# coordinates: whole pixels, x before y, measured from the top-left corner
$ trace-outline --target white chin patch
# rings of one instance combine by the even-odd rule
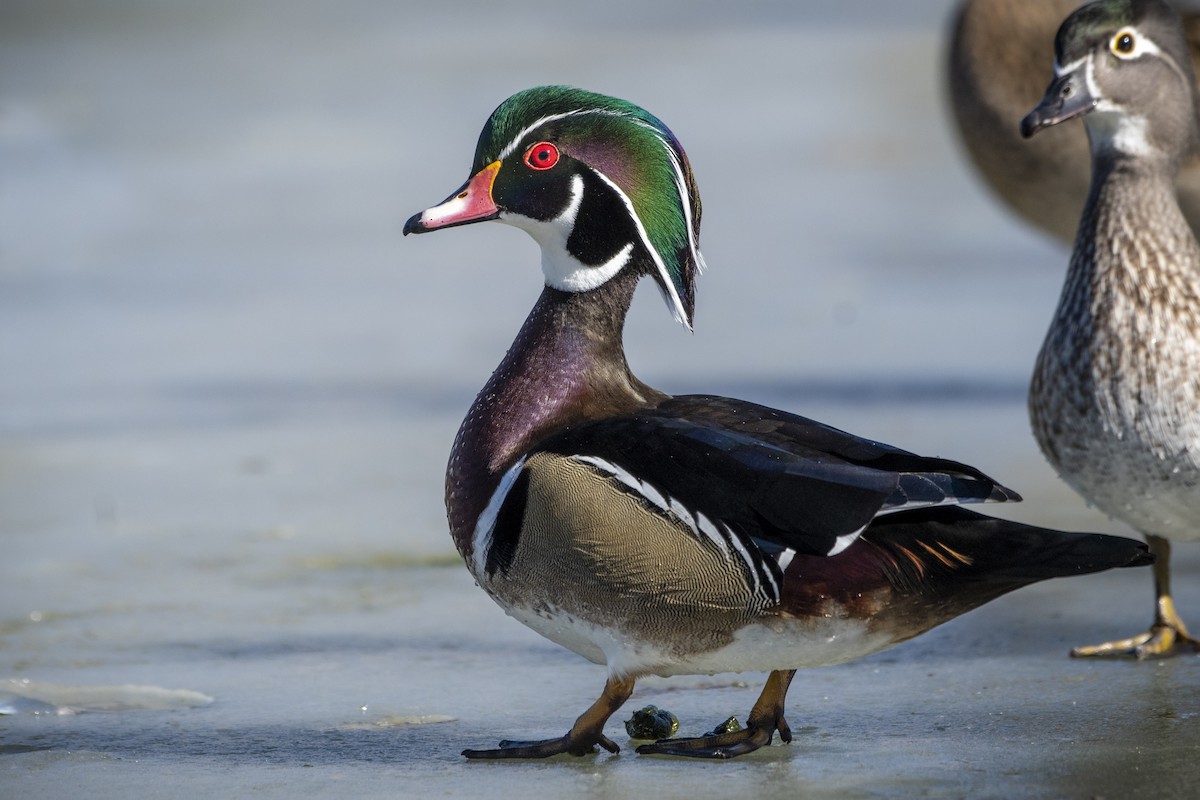
[[[1112,105],[1106,101],[1101,101],[1093,112],[1087,116],[1085,120],[1095,147],[1110,149],[1133,156],[1145,156],[1151,154],[1154,150],[1147,137],[1147,122],[1144,117],[1131,115],[1113,109]]]
[[[586,265],[569,253],[567,243],[575,224],[583,196],[584,184],[582,177],[577,175],[572,178],[570,202],[560,215],[548,221],[543,221],[501,211],[499,220],[528,232],[540,246],[542,254],[542,266],[547,286],[563,291],[582,292],[597,288],[612,278],[628,263],[635,245],[630,242],[606,262],[598,265]]]

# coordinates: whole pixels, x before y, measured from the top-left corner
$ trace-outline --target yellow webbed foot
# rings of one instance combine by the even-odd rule
[[[1200,642],[1185,631],[1166,624],[1156,624],[1151,630],[1130,638],[1089,646],[1077,647],[1071,650],[1071,657],[1133,656],[1139,660],[1170,657],[1186,653],[1200,652]]]
[[[1171,657],[1185,653],[1200,652],[1200,641],[1190,635],[1185,625],[1176,611],[1171,596],[1160,589],[1156,610],[1155,622],[1149,631],[1126,639],[1090,646],[1076,647],[1071,652],[1071,657],[1117,656],[1132,656],[1140,660]]]

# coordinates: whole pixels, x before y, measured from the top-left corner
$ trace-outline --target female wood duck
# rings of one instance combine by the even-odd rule
[[[1143,658],[1196,649],[1200,643],[1188,634],[1173,605],[1169,583],[1170,542],[1200,539],[1200,248],[1177,203],[1172,183],[1181,161],[1197,145],[1197,93],[1187,45],[1177,14],[1161,0],[1111,0],[1086,6],[1065,20],[1055,39],[1055,77],[1040,104],[1020,123],[1025,136],[1082,114],[1091,144],[1094,175],[1059,304],[1036,364],[1029,400],[1033,429],[1044,453],[1066,482],[1096,507],[1144,533],[1155,556],[1156,619],[1150,631],[1130,639],[1075,649],[1074,655],[1130,654]]]
[[[502,742],[499,749],[464,751],[468,758],[526,758],[619,749],[603,732],[604,723],[629,697],[639,676],[758,670],[772,673],[740,732],[642,745],[638,752],[728,758],[768,745],[776,731],[789,742],[783,702],[795,668],[841,663],[894,645],[1017,587],[1046,578],[1148,563],[1144,545],[1127,539],[1050,531],[977,515],[959,504],[1018,500],[1018,496],[970,466],[909,453],[754,403],[714,396],[669,396],[637,380],[626,363],[621,334],[636,283],[647,273],[657,282],[678,321],[692,326],[701,207],[689,162],[674,135],[656,117],[625,101],[570,88],[540,87],[518,93],[496,108],[481,133],[470,179],[445,201],[408,219],[406,234],[495,219],[527,230],[541,246],[546,286],[511,348],[470,409],[453,445],[446,480],[446,503],[453,540],[479,585],[512,616],[552,640],[609,669],[604,692],[562,738],[536,742]]]
[[[1057,26],[1081,4],[1081,0],[963,0],[952,23],[946,68],[950,106],[960,140],[981,177],[1000,199],[1027,222],[1068,244],[1073,241],[1090,182],[1091,160],[1086,138],[1074,125],[1048,131],[1031,142],[1022,140],[1015,123],[1040,99],[1045,87],[1045,57],[1052,47]],[[1194,230],[1200,230],[1200,157],[1191,157],[1184,163],[1176,183],[1181,205]],[[1200,14],[1187,17],[1192,59],[1200,60]]]

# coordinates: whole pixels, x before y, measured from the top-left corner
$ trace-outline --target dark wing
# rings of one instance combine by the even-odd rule
[[[973,468],[947,460],[926,458],[841,431],[811,420],[748,402],[711,396],[681,396],[666,400],[655,408],[574,426],[539,443],[535,449],[587,462],[664,512],[673,514],[699,534],[714,536],[713,529],[730,531],[771,554],[787,548],[809,555],[832,555],[844,549],[879,515],[939,505],[1016,500],[1020,497]]]

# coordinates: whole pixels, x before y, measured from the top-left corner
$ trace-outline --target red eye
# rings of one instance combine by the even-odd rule
[[[552,168],[559,161],[560,155],[558,148],[550,142],[540,142],[531,146],[526,152],[524,158],[524,163],[531,168],[537,170],[546,170]]]

